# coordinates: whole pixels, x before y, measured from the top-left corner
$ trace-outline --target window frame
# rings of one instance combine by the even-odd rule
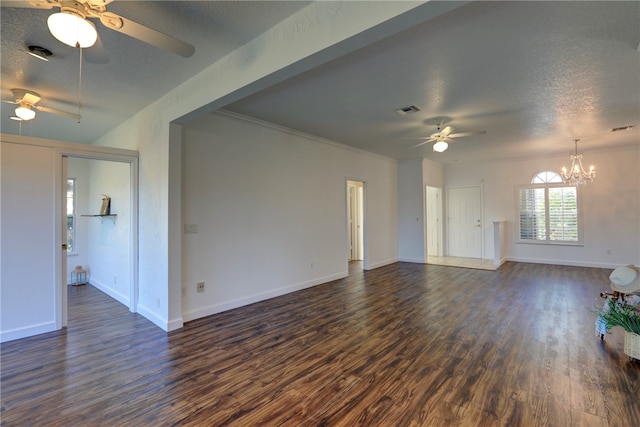
[[[515,191],[515,210],[516,216],[515,221],[516,235],[515,243],[520,244],[547,245],[560,246],[584,246],[584,233],[582,223],[581,193],[579,186],[562,183],[548,183],[544,183],[517,185]],[[576,197],[576,216],[577,240],[550,240],[551,228],[549,224],[549,188],[574,188]],[[546,235],[544,240],[540,239],[522,239],[521,221],[520,219],[522,214],[520,206],[522,190],[530,190],[533,189],[544,189],[545,215],[545,229]],[[536,174],[535,178],[540,174]]]
[[[72,206],[73,212],[70,216],[67,209],[66,219],[67,217],[67,233],[65,234],[67,247],[67,255],[75,255],[78,253],[77,248],[77,213],[77,179],[74,177],[67,177],[67,188],[69,184],[69,180],[73,182],[72,189]],[[73,218],[72,219],[72,242],[71,247],[69,250],[68,233],[69,233],[68,224],[69,217]],[[69,193],[67,190],[66,198],[67,202],[66,207],[68,207],[69,203]]]

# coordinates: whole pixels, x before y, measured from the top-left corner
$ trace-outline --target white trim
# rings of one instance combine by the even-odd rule
[[[560,259],[543,259],[537,258],[515,257],[506,257],[505,260],[507,261],[538,264],[558,265],[565,266],[588,267],[594,268],[615,269],[615,268],[627,265],[628,264],[617,264],[583,261]]]
[[[300,131],[250,117],[223,109],[220,109],[210,114],[218,114],[229,117],[234,118],[262,126],[286,133],[313,140],[317,142],[350,151],[360,154],[388,161],[397,164],[398,160],[392,158],[344,144]]]
[[[120,162],[129,164],[130,176],[130,224],[129,222],[130,236],[129,246],[130,252],[129,269],[130,289],[126,304],[131,312],[137,312],[139,288],[138,277],[138,262],[139,258],[138,249],[138,219],[139,215],[138,208],[138,193],[139,189],[138,182],[138,157],[137,152],[129,150],[124,150],[80,144],[66,143],[60,147],[54,146],[56,149],[56,158],[60,160],[69,157],[97,160]],[[62,171],[56,173],[56,180],[62,181]],[[61,208],[56,211],[57,216],[61,215]],[[130,153],[135,153],[135,155],[123,154],[123,152]],[[62,218],[55,218],[59,224]],[[56,302],[56,307],[59,307],[60,302]],[[99,150],[92,150],[95,148],[102,148]],[[61,200],[61,195],[56,198]]]
[[[308,281],[276,289],[242,298],[237,299],[221,304],[212,305],[185,313],[183,313],[183,318],[184,322],[198,319],[229,310],[241,307],[258,302],[264,301],[273,298],[308,288],[324,284],[336,280],[348,277],[348,271],[318,278]]]
[[[344,189],[345,193],[344,201],[345,200],[345,246],[345,268],[348,272],[349,256],[349,223],[348,204],[349,196],[348,191],[349,181],[362,183],[362,209],[363,221],[362,225],[363,243],[363,254],[362,252],[363,266],[363,270],[370,270],[369,252],[368,223],[368,212],[369,210],[367,206],[368,201],[367,190],[368,183],[365,179],[346,176],[344,181],[345,185]]]
[[[137,308],[137,313],[144,317],[153,323],[157,326],[165,331],[169,331],[169,323],[166,319],[160,318],[154,310],[151,310],[142,304],[139,304]]]
[[[399,262],[400,261],[398,258],[394,258],[392,259],[391,259],[380,261],[376,263],[370,264],[368,269],[365,270],[371,270],[382,267]],[[421,261],[419,262],[423,263],[425,262]]]
[[[404,258],[399,258],[398,260],[399,262],[416,263],[423,264],[427,264],[427,261],[423,259]]]
[[[93,279],[91,279],[89,284],[86,285],[92,286],[101,291],[122,304],[128,307],[130,306],[129,297],[125,294],[118,292],[112,288],[106,285],[100,281]]]
[[[73,156],[82,156],[79,154],[83,152],[93,157],[97,153],[113,156],[138,157],[138,152],[133,150],[122,149],[98,146],[88,144],[67,142],[63,141],[43,139],[10,134],[1,133],[0,138],[2,142],[45,147],[54,148],[62,150],[72,150],[77,154]]]
[[[52,332],[61,328],[56,328],[56,323],[53,321],[49,322],[46,322],[34,325],[30,325],[25,327],[0,332],[0,342],[4,343],[10,341],[24,338],[44,333]]]

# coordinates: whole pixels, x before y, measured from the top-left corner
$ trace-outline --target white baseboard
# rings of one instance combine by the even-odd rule
[[[582,261],[551,259],[523,258],[521,257],[506,257],[505,261],[509,261],[527,263],[541,264],[570,266],[583,267],[600,268],[609,269],[614,269],[623,265],[619,264],[604,263],[589,261],[584,262]]]
[[[401,261],[397,258],[392,258],[394,259],[390,259],[381,261],[375,263],[371,263],[369,264],[369,268],[366,270],[372,270],[378,268],[395,263]]]
[[[129,308],[129,299],[128,295],[125,295],[96,279],[90,279],[90,285],[93,286],[111,297]]]
[[[46,322],[35,325],[31,325],[24,327],[11,330],[5,331],[0,332],[0,342],[6,342],[28,337],[57,330],[56,327],[55,322]]]
[[[426,264],[427,263],[426,260],[422,259],[404,258],[399,258],[399,262],[418,263],[422,264]]]
[[[319,285],[343,278],[348,276],[348,272],[343,272],[327,276],[281,288],[276,289],[254,295],[200,308],[183,313],[182,320],[186,322],[209,316],[215,314],[273,298],[279,296],[311,287]]]
[[[144,305],[139,303],[137,309],[137,313],[144,317],[153,323],[157,326],[165,331],[169,332],[169,323],[167,319],[161,317],[155,312]]]

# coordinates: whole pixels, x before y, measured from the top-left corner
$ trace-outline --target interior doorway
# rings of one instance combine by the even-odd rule
[[[104,154],[84,154],[62,153],[61,162],[61,208],[59,212],[62,229],[61,235],[62,245],[60,290],[62,295],[60,308],[63,328],[68,322],[68,307],[67,302],[68,284],[72,283],[70,271],[76,266],[82,266],[87,272],[87,282],[104,293],[128,307],[130,312],[137,312],[138,290],[137,272],[138,268],[137,224],[138,212],[137,206],[138,194],[138,157],[122,156],[115,156]],[[70,216],[69,187],[70,177],[75,182],[73,194],[74,199]],[[103,204],[105,196],[110,197],[110,206],[105,213]],[[73,235],[73,245],[66,244],[69,235]],[[70,224],[73,228],[71,233]]]
[[[364,257],[364,206],[363,202],[364,194],[364,183],[360,181],[347,180],[347,195],[348,239],[348,261],[363,261]]]

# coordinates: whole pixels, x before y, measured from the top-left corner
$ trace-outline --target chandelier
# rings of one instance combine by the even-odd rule
[[[575,149],[575,153],[570,156],[572,163],[571,168],[568,170],[563,166],[561,175],[564,183],[571,185],[580,185],[585,184],[588,182],[593,182],[595,175],[595,169],[593,165],[591,165],[588,172],[586,172],[582,164],[582,154],[579,155],[577,145],[579,139],[574,139]]]

